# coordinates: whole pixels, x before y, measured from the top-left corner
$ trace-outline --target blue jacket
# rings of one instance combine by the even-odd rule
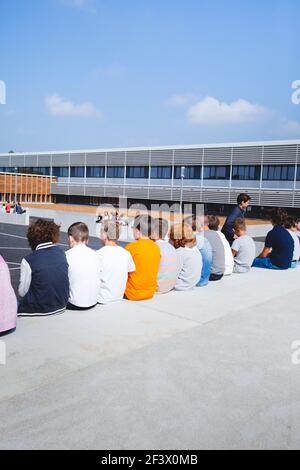
[[[28,265],[25,263],[30,276],[31,269],[31,280],[29,289],[25,295],[21,300],[18,309],[18,313],[39,314],[52,314],[64,309],[67,304],[69,296],[68,264],[65,253],[57,246],[50,243],[46,243],[38,246],[35,251],[29,254],[25,259]]]
[[[222,228],[222,233],[223,233],[230,244],[230,245],[233,243],[234,239],[233,225],[235,220],[238,218],[244,218],[245,216],[245,210],[242,209],[238,206],[236,206],[231,212],[228,216]]]

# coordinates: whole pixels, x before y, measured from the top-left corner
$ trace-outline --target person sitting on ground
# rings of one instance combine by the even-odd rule
[[[17,313],[17,300],[11,282],[10,273],[7,265],[2,256],[0,254],[0,284],[1,288],[0,303],[0,336],[10,333],[14,331],[16,327]]]
[[[11,212],[11,205],[9,201],[6,203],[5,210],[7,214],[10,214]]]
[[[179,259],[179,272],[176,284],[175,285],[175,290],[184,291],[191,289],[196,286],[201,276],[202,268],[202,257],[200,252],[197,247],[196,238],[191,226],[185,222],[179,223],[173,225],[170,230],[170,242],[176,249]]]
[[[293,258],[292,262],[291,267],[295,268],[298,264],[300,256],[300,240],[297,234],[297,230],[296,226],[295,221],[292,217],[287,217],[284,226],[288,231],[292,237],[294,241],[294,245]]]
[[[57,245],[60,235],[60,229],[58,225],[51,221],[39,219],[28,227],[27,238],[32,252],[22,260],[21,265],[20,282],[18,292],[21,299],[18,309],[18,314],[24,316],[47,315],[59,313],[65,310],[69,297],[68,265],[65,253]]]
[[[220,230],[220,222],[218,218],[219,217],[211,216],[209,222],[209,228],[212,230],[216,231],[217,234],[220,238],[224,248],[225,258],[225,267],[224,276],[232,274],[234,265],[234,261],[230,245],[225,236]]]
[[[184,220],[189,224],[194,232],[196,237],[197,247],[201,253],[202,259],[202,267],[201,276],[199,282],[197,283],[197,287],[203,287],[208,284],[211,272],[213,256],[212,251],[212,247],[208,239],[204,235],[204,222],[203,217],[193,215]]]
[[[204,218],[204,236],[209,242],[212,248],[212,264],[211,273],[209,279],[211,281],[216,281],[220,280],[223,276],[225,271],[225,251],[224,246],[221,239],[215,230],[211,230],[210,227],[219,226],[219,221],[218,217],[214,216],[210,216],[206,215]]]
[[[235,239],[233,243],[231,248],[234,259],[234,265],[233,272],[238,273],[246,273],[250,271],[253,262],[255,258],[256,250],[255,244],[252,238],[246,234],[246,221],[242,218],[238,218],[234,220],[233,228]]]
[[[245,212],[249,204],[251,199],[249,195],[245,193],[242,193],[238,195],[237,200],[237,205],[230,213],[226,219],[226,220],[222,228],[222,232],[225,236],[231,246],[234,240],[233,224],[235,219],[238,218],[244,218],[245,214]]]
[[[162,218],[156,218],[153,222],[153,227],[152,231],[151,238],[159,247],[160,251],[160,261],[158,274],[157,281],[157,293],[161,294],[166,293],[173,289],[177,281],[178,276],[179,272],[179,261],[178,257],[177,252],[173,246],[165,240],[168,233],[169,228],[168,221]]]
[[[287,218],[287,214],[282,208],[272,209],[271,216],[271,221],[273,228],[267,235],[264,248],[260,255],[255,259],[252,266],[259,268],[273,269],[280,270],[290,269],[293,258],[294,248],[294,241],[290,233],[284,228]]]
[[[297,235],[300,239],[300,218],[298,218],[295,220],[295,224],[296,232]]]
[[[68,229],[68,241],[70,248],[66,253],[68,265],[68,272],[70,287],[69,298],[67,306],[68,310],[87,310],[92,308],[97,304],[99,289],[99,260],[95,251],[91,249],[87,246],[89,239],[89,231],[87,225],[82,222],[75,222]]]
[[[126,248],[131,254],[137,271],[129,273],[128,279],[125,292],[125,297],[130,300],[144,300],[152,298],[156,291],[157,287],[157,278],[160,260],[160,250],[157,244],[150,239],[153,221],[152,216],[142,215],[134,218],[133,232],[135,241],[127,245]]]
[[[21,215],[25,213],[26,213],[26,209],[25,211],[17,200],[17,202],[15,206],[15,211],[16,213]]]
[[[128,273],[133,273],[135,270],[135,265],[130,252],[126,250],[117,244],[120,234],[121,228],[119,222],[107,221],[102,225],[100,236],[102,243],[104,246],[100,249],[97,252],[100,264],[100,283],[98,297],[98,303],[102,304],[106,304],[119,301],[123,299],[127,281],[128,279]]]

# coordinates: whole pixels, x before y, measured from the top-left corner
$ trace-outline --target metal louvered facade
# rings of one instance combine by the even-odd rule
[[[300,208],[300,148],[300,140],[284,141],[198,145],[142,148],[104,149],[61,152],[40,152],[0,154],[0,171],[16,168],[42,169],[48,171],[50,176],[57,176],[57,182],[51,185],[52,195],[85,196],[107,198],[125,196],[129,199],[174,202],[179,201],[182,193],[183,201],[189,203],[235,204],[237,195],[243,191],[249,193],[255,206],[280,206],[290,208]],[[191,170],[182,182],[178,175],[182,165]],[[62,172],[58,175],[54,173],[58,168]]]

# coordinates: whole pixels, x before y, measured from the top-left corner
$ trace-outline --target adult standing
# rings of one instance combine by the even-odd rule
[[[251,198],[248,194],[244,193],[240,193],[237,198],[237,205],[231,212],[228,216],[222,228],[222,233],[224,234],[230,245],[232,245],[234,238],[234,234],[233,227],[234,221],[238,218],[244,218],[246,210],[250,202]]]

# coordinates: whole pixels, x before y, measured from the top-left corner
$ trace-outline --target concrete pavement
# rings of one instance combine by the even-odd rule
[[[300,269],[285,272],[254,269],[248,274],[231,276],[204,288],[198,288],[186,293],[175,292],[137,303],[125,301],[109,306],[100,306],[89,312],[66,312],[59,316],[44,318],[20,318],[16,333],[4,338],[7,350],[7,365],[0,367],[0,448],[111,449],[280,448],[299,448],[300,436],[300,365],[294,365],[291,360],[293,340],[300,340],[299,304]]]

